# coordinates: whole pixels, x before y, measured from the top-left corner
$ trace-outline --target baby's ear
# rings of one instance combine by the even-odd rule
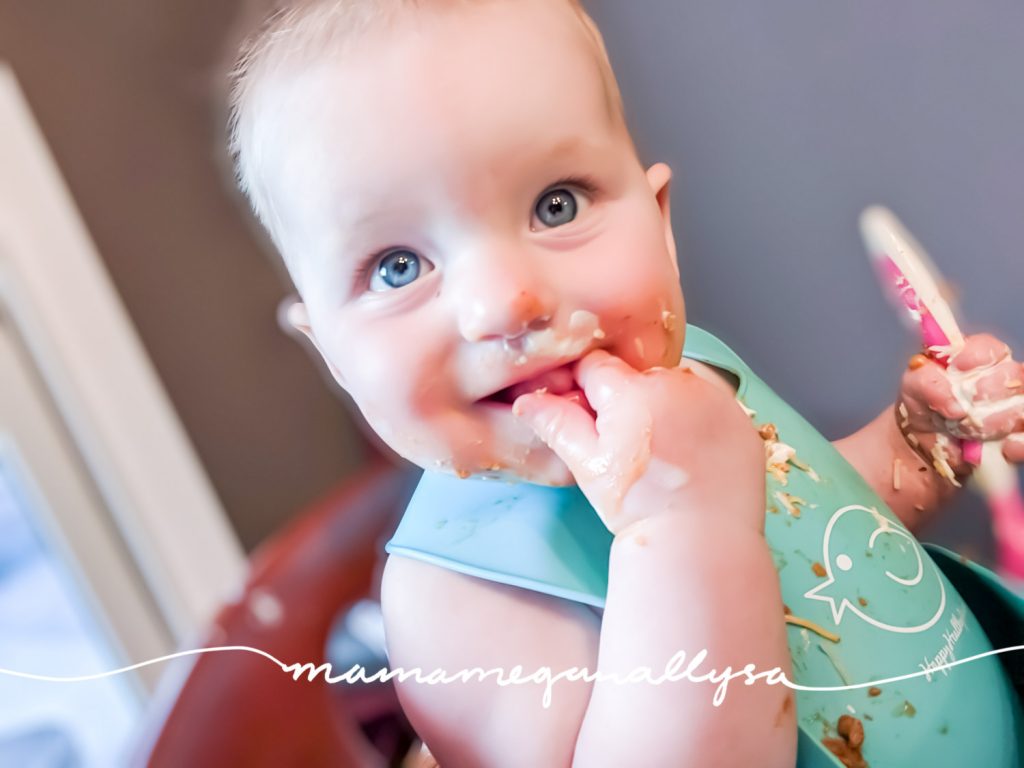
[[[657,163],[649,168],[646,173],[647,179],[655,195],[662,216],[667,250],[670,254],[673,266],[678,277],[679,272],[674,235],[672,229],[670,202],[670,189],[672,174],[670,167],[664,163]]]
[[[343,375],[329,360],[318,343],[311,327],[308,310],[303,302],[293,297],[289,297],[282,301],[278,309],[278,324],[289,335],[296,337],[304,337],[317,351],[337,383],[344,388],[345,384]]]
[[[278,311],[278,324],[288,335],[294,335],[296,331],[312,341],[312,330],[310,324],[308,311],[304,303],[292,297],[288,297],[281,302]]]

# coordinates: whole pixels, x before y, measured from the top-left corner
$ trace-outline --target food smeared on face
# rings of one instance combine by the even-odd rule
[[[573,483],[566,465],[510,410],[518,395],[540,389],[587,404],[573,377],[574,364],[593,349],[604,348],[638,370],[679,364],[686,320],[668,219],[667,166],[642,167],[619,111],[609,108],[608,87],[592,41],[571,7],[534,0],[517,3],[474,4],[453,14],[438,6],[411,8],[322,60],[268,74],[251,100],[267,113],[262,161],[269,207],[279,225],[277,238],[302,296],[308,331],[334,374],[372,427],[396,452],[422,467],[457,474],[512,478],[553,485]],[[538,56],[521,57],[524,40]]]

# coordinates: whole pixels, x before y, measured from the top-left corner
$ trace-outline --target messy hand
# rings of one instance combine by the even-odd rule
[[[897,404],[897,420],[907,440],[937,472],[956,484],[971,472],[971,466],[965,461],[957,438],[984,441],[1005,439],[1002,453],[1010,461],[1024,464],[1024,365],[1014,360],[1006,344],[986,333],[967,337],[965,346],[951,361],[948,369],[924,355],[913,355],[902,380],[900,398]]]
[[[567,465],[581,489],[609,529],[617,534],[636,521],[659,515],[695,513],[731,517],[763,533],[764,519],[764,448],[754,427],[733,396],[686,369],[655,368],[642,373],[605,351],[597,350],[584,357],[575,367],[574,376],[596,415],[596,419],[583,406],[566,398],[539,392],[518,397],[513,409]]]

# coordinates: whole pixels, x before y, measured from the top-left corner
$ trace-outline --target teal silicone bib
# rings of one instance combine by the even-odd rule
[[[843,765],[821,742],[835,737],[838,718],[849,713],[864,724],[863,757],[875,768],[906,765],[1010,768],[1021,764],[1022,708],[999,656],[990,656],[940,672],[933,667],[994,649],[975,614],[929,553],[950,557],[938,548],[926,551],[832,445],[772,391],[722,342],[699,328],[688,325],[684,355],[730,372],[739,378],[738,399],[752,412],[756,425],[774,424],[780,442],[796,450],[795,458],[775,472],[766,472],[767,502],[765,533],[779,577],[783,599],[791,614],[838,636],[838,643],[801,626],[787,625],[794,683],[811,687],[848,686],[928,670],[928,675],[877,686],[881,693],[863,688],[835,691],[796,692],[800,768]],[[463,480],[429,472],[424,475],[400,525],[386,549],[389,553],[423,560],[467,574],[603,607],[612,537],[579,490],[475,479]],[[1022,602],[986,571],[972,566],[976,582],[994,581],[984,600],[996,592],[1015,623],[1006,636],[1021,644]]]

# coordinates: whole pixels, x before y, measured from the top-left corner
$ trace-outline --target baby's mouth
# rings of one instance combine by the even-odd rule
[[[570,314],[566,327],[560,329],[553,326],[518,337],[519,353],[514,365],[527,375],[479,399],[477,403],[510,406],[522,395],[541,392],[576,401],[593,413],[583,393],[576,384],[572,368],[584,355],[597,346],[606,335],[599,325],[599,319],[595,314],[586,310],[575,310]],[[510,343],[507,339],[504,345],[506,354],[510,352]],[[551,367],[544,369],[545,360]],[[503,383],[500,378],[494,385]]]
[[[510,385],[483,398],[484,403],[488,401],[510,405],[515,402],[517,397],[539,391],[548,392],[554,395],[563,395],[577,388],[576,383],[572,376],[572,369],[573,363],[566,363],[557,367],[534,375]]]
[[[547,393],[575,401],[592,413],[585,396],[576,383],[573,374],[573,367],[577,361],[571,361],[555,368],[541,372],[521,381],[515,383],[481,399],[482,403],[496,403],[511,406],[519,396],[536,392]]]

